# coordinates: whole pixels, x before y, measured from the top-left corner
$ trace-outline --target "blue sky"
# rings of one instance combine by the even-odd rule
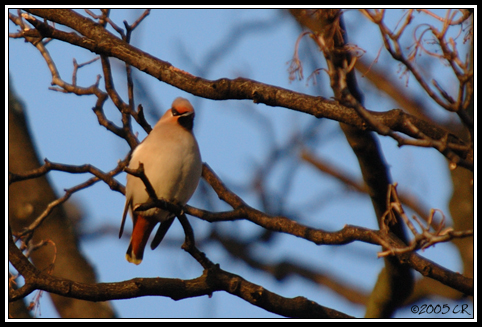
[[[287,70],[300,29],[295,21],[285,12],[278,10],[153,10],[132,35],[133,45],[194,75],[209,79],[244,77],[305,93],[332,96],[325,76],[318,75],[317,85],[307,84],[306,77],[314,70],[323,66],[323,61],[304,62],[305,80],[289,82]],[[135,75],[142,83],[135,86],[149,97],[150,102],[142,102],[152,126],[178,95],[188,98],[196,109],[195,134],[198,140],[203,158],[226,184],[252,206],[260,207],[259,199],[245,187],[253,177],[253,169],[265,161],[273,147],[281,147],[300,132],[317,123],[315,117],[245,101],[216,101],[195,97],[135,70]],[[51,75],[41,55],[33,46],[17,38],[8,41],[9,48],[8,67],[13,87],[25,103],[29,123],[40,157],[52,161],[75,165],[89,163],[105,171],[115,168],[117,160],[124,158],[129,149],[126,143],[99,125],[91,109],[96,101],[91,95],[81,97],[49,90]],[[282,181],[291,168],[296,166],[284,207],[293,211],[302,223],[329,230],[337,230],[348,224],[377,228],[368,197],[347,195],[344,187],[332,179],[318,173],[307,164],[297,164],[296,151],[291,157],[272,167],[267,186],[274,194],[283,188]],[[161,277],[194,278],[202,273],[201,267],[186,253],[180,249],[183,234],[179,224],[175,223],[168,234],[166,242],[153,252],[148,249],[140,267],[129,264],[124,257],[128,242],[126,235],[119,241],[114,233],[105,236],[87,238],[80,243],[82,250],[97,272],[100,282],[114,282],[139,277]],[[377,248],[359,242],[341,247],[320,247],[288,235],[282,235],[273,242],[255,249],[263,259],[274,262],[287,258],[330,273],[369,293],[384,262],[376,257]],[[451,192],[450,178],[445,160],[437,151],[410,147],[398,148],[392,139],[379,138],[394,181],[398,181],[400,190],[409,190],[429,208],[439,208],[449,217],[447,205]],[[167,298],[149,297],[112,302],[115,309],[122,318],[162,317],[207,318],[211,317],[230,318],[246,317],[259,318],[274,318],[278,317],[226,293],[218,292],[212,296],[176,301]],[[353,305],[327,289],[295,277],[281,283],[231,258],[216,244],[208,243],[201,250],[224,268],[285,297],[304,296],[321,304],[358,317],[364,316],[364,307]],[[72,196],[72,201],[80,206],[85,218],[82,223],[86,233],[105,226],[119,227],[125,197],[110,190],[105,184],[98,183]],[[316,140],[308,144],[309,150],[355,175],[360,176],[356,160],[335,122],[320,120],[316,132]],[[379,34],[357,11],[348,11],[346,20],[350,41],[367,50],[367,58],[374,59],[381,45]],[[73,57],[81,64],[95,57],[94,53],[53,40],[47,46],[63,79],[71,81]],[[447,244],[439,244],[421,254],[453,270],[460,271],[461,265],[455,249]],[[359,83],[366,97],[365,107],[374,110],[388,110],[398,107],[392,101],[360,79]],[[86,180],[91,176],[53,172],[48,176],[60,196],[64,190]],[[247,222],[219,223],[219,228],[242,238],[260,230]],[[98,61],[78,71],[77,85],[90,86],[101,71]],[[127,100],[122,63],[112,58],[116,90]],[[121,27],[123,19],[132,23],[143,10],[112,10],[110,18]],[[209,224],[190,217],[197,237],[201,239],[209,229]],[[57,317],[46,296],[42,296],[41,318]],[[388,66],[388,55],[382,51],[379,63],[393,78],[397,78],[397,66]],[[120,123],[120,114],[109,101],[105,106],[105,115],[115,123]],[[307,59],[306,51],[317,51],[308,38],[302,40],[301,59]],[[415,94],[421,94],[413,78],[408,85]],[[408,312],[397,312],[398,317],[416,318]],[[203,206],[196,194],[189,204]],[[146,135],[139,126],[135,126],[141,140]],[[125,184],[125,173],[117,178]],[[217,202],[217,210],[228,208]],[[316,208],[306,204],[320,201]],[[17,30],[9,22],[10,32]]]

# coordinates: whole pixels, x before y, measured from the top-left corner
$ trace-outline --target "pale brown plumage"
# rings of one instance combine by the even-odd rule
[[[179,97],[174,100],[172,106],[157,123],[150,133],[134,151],[129,164],[129,168],[138,169],[139,162],[143,163],[145,173],[155,191],[158,198],[181,204],[185,204],[193,194],[198,184],[202,169],[202,162],[197,142],[192,132],[194,109],[188,100]],[[137,206],[148,201],[149,197],[145,189],[145,185],[140,178],[127,174],[126,201],[121,228],[122,231],[127,211],[131,212],[134,225],[130,243],[125,257],[130,263],[138,264],[142,261],[144,249],[151,233],[157,223],[162,222],[150,248],[155,248],[161,241],[171,224],[174,218],[169,212],[156,208],[137,213],[132,211]]]

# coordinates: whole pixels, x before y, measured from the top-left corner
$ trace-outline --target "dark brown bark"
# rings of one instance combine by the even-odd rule
[[[26,33],[31,37],[52,37],[82,47],[96,53],[117,58],[134,67],[164,82],[197,96],[218,100],[235,99],[248,99],[271,106],[279,106],[306,113],[319,118],[326,118],[335,120],[363,130],[372,130],[372,126],[366,124],[365,120],[358,115],[356,111],[337,102],[321,97],[310,96],[278,87],[243,78],[230,79],[224,78],[213,81],[194,76],[132,46],[108,32],[104,27],[88,18],[66,9],[26,9],[30,13],[60,24],[70,27],[79,33],[69,33],[61,31],[35,19],[26,18],[37,28]],[[437,126],[396,109],[382,113],[369,111],[374,120],[386,126],[395,132],[399,132],[420,140],[420,134],[415,131],[406,123],[409,121],[428,137],[434,140],[439,140],[443,143],[438,145],[437,149],[455,163],[469,169],[473,169],[472,149],[455,136]]]

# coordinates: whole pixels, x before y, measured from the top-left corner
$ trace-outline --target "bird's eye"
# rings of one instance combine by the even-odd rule
[[[171,111],[173,116],[177,116],[181,114],[174,108],[172,108]]]

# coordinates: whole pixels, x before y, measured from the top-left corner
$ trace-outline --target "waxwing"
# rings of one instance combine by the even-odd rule
[[[173,101],[172,106],[160,119],[146,138],[136,148],[133,153],[128,168],[137,169],[140,161],[144,166],[144,172],[155,191],[158,198],[183,205],[189,200],[197,187],[202,171],[202,162],[197,142],[192,132],[195,113],[191,103],[186,99],[179,97]],[[127,212],[130,211],[133,222],[133,230],[126,256],[126,260],[137,265],[141,263],[145,247],[151,233],[157,223],[161,223],[159,228],[151,244],[153,250],[161,241],[174,219],[174,215],[162,209],[154,208],[141,212],[133,212],[137,206],[148,201],[149,197],[144,184],[140,178],[127,174],[126,199],[119,238],[121,236]]]

